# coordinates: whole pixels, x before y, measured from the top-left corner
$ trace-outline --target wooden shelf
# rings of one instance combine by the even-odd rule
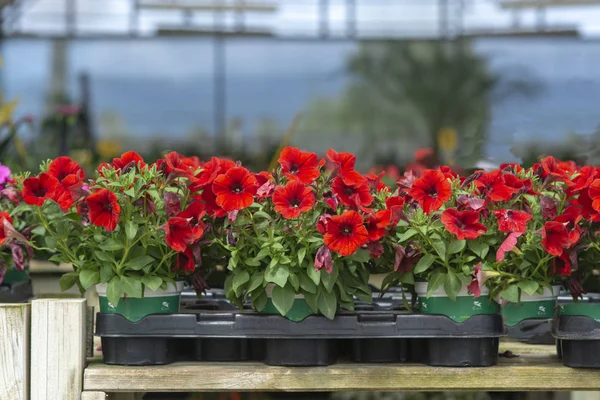
[[[94,361],[84,371],[84,391],[121,392],[167,391],[180,392],[225,391],[430,391],[445,390],[519,391],[542,390],[548,391],[561,390],[600,390],[599,371],[573,369],[562,366],[555,353],[555,346],[533,346],[516,343],[502,343],[501,352],[508,350],[518,357],[511,358],[501,357],[498,366],[486,368],[438,368],[412,364],[338,364],[326,367],[295,368],[266,366],[259,363],[177,363],[165,366],[143,367],[109,366]]]

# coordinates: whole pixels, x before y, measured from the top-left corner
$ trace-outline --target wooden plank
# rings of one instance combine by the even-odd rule
[[[81,395],[81,400],[106,400],[107,396],[108,395],[104,392],[93,391],[95,392],[82,392]]]
[[[79,400],[82,390],[82,376],[85,365],[86,343],[86,316],[87,308],[85,299],[40,299],[32,301],[31,356],[31,400],[59,399],[64,400]]]
[[[84,374],[84,389],[89,390],[102,390],[108,392],[173,391],[187,392],[216,391],[438,391],[460,390],[509,391],[600,390],[599,371],[575,369],[562,366],[555,354],[555,346],[537,346],[520,344],[504,344],[502,349],[511,351],[518,356],[514,358],[500,358],[498,366],[486,368],[439,368],[413,364],[338,364],[326,367],[303,368],[273,367],[257,363],[178,363],[164,366],[146,367],[132,367],[110,366],[99,363],[89,365]]]
[[[501,0],[499,3],[502,8],[509,9],[541,8],[560,7],[588,6],[600,5],[600,0]]]
[[[255,2],[249,3],[243,2],[239,3],[229,4],[217,2],[198,2],[194,3],[190,2],[179,2],[143,1],[138,3],[138,9],[145,9],[166,10],[185,11],[214,11],[221,12],[225,11],[242,12],[263,12],[270,13],[275,12],[279,9],[276,4]]]
[[[30,304],[0,304],[0,400],[29,400],[29,344],[30,322]]]

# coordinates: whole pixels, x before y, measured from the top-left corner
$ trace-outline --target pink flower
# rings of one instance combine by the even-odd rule
[[[4,185],[10,181],[11,172],[9,168],[6,166],[0,164],[0,189],[4,188]]]

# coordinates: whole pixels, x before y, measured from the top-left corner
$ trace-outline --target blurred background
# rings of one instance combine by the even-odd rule
[[[354,152],[359,158],[359,168],[365,172],[377,166],[394,174],[413,164],[448,164],[464,168],[492,168],[505,161],[530,164],[542,154],[591,163],[599,163],[600,83],[600,0],[0,0],[2,10],[0,88],[3,98],[0,113],[0,162],[16,169],[36,169],[41,160],[66,153],[87,166],[134,149],[150,160],[169,149],[203,157],[215,154],[239,159],[255,168],[265,168],[282,141],[323,154],[328,147]]]

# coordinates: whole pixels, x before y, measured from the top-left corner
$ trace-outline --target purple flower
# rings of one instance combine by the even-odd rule
[[[4,185],[10,181],[10,178],[11,172],[9,168],[0,164],[0,189],[4,188]]]

